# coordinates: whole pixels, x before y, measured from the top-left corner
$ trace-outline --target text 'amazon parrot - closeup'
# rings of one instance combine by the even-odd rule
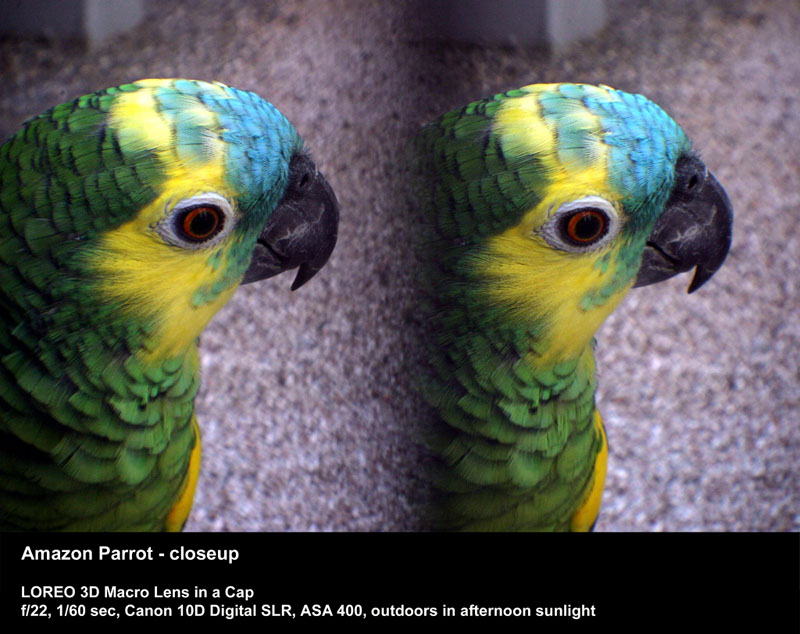
[[[299,266],[293,289],[305,283],[325,264],[336,243],[339,209],[332,189],[316,169],[292,124],[273,106],[252,93],[202,81],[153,79],[140,81],[86,95],[31,119],[0,148],[0,528],[16,530],[176,530],[182,527],[190,511],[200,463],[200,439],[193,406],[198,383],[197,337],[242,282],[253,282]]]
[[[602,86],[556,84],[527,86],[450,112],[422,129],[419,144],[427,232],[423,255],[426,271],[426,303],[431,373],[423,392],[442,423],[429,442],[436,459],[437,527],[448,530],[589,530],[598,516],[606,469],[607,445],[603,423],[595,405],[594,333],[633,286],[647,285],[696,268],[689,292],[696,290],[720,268],[731,243],[733,212],[724,190],[694,152],[683,130],[660,108],[646,98]]]

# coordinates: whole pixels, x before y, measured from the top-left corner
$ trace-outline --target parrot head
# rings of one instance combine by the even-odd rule
[[[447,280],[439,289],[442,307],[452,300],[465,305],[485,323],[522,325],[536,338],[538,351],[548,363],[577,358],[593,338],[595,331],[632,287],[651,284],[696,267],[689,292],[696,290],[720,268],[728,252],[732,234],[732,207],[722,187],[695,154],[685,133],[660,107],[645,98],[604,87],[576,84],[527,85],[447,114],[423,130],[420,141],[431,178],[434,207],[434,247]]]
[[[696,290],[720,268],[730,247],[733,214],[724,190],[694,152],[685,132],[659,107],[644,97],[601,86],[562,83],[524,87],[454,110],[425,127],[420,136],[420,174],[428,242],[420,253],[425,285],[422,296],[429,371],[421,389],[438,416],[425,443],[433,453],[431,478],[436,495],[433,523],[445,529],[490,530],[590,530],[598,517],[607,464],[608,445],[600,412],[596,408],[595,332],[632,287],[654,283],[695,268],[689,292]]]
[[[124,318],[139,324],[136,344],[159,358],[177,356],[191,346],[210,319],[241,284],[263,279],[297,267],[293,290],[310,280],[328,260],[337,240],[338,204],[331,187],[317,170],[295,129],[276,108],[256,95],[220,84],[180,79],[151,79],[104,90],[59,106],[33,119],[4,146],[3,206],[12,228],[3,259],[21,273],[8,280],[7,294],[17,298],[23,309],[36,307],[47,333],[57,332],[70,318],[92,322],[92,315],[102,315],[103,322]],[[37,306],[47,288],[48,306]]]

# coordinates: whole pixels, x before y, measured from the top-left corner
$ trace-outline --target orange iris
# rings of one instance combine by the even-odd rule
[[[195,240],[204,240],[209,238],[215,234],[221,227],[222,223],[222,216],[220,210],[211,206],[201,206],[191,209],[184,217],[182,223],[182,229],[186,236]]]
[[[582,244],[590,243],[602,237],[606,229],[607,219],[603,213],[594,209],[587,209],[576,212],[569,220],[566,229],[568,237],[575,242]]]

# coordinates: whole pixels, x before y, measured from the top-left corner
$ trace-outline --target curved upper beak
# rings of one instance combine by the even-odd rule
[[[692,159],[702,168],[696,180],[687,182],[699,183],[695,190],[688,191],[689,187],[676,188],[648,239],[641,266],[634,286],[639,287],[659,282],[696,267],[695,274],[687,292],[692,293],[703,285],[722,266],[731,245],[733,222],[733,209],[725,190],[699,160]]]
[[[244,284],[268,278],[293,268],[300,267],[290,290],[296,290],[314,276],[327,262],[336,244],[338,231],[339,207],[335,194],[326,180],[313,166],[310,159],[304,159],[310,167],[306,178],[295,187],[291,186],[281,202],[271,215],[257,241],[250,264],[241,283]]]

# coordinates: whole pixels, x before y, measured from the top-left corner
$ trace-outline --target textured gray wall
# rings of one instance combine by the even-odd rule
[[[143,0],[4,0],[0,20],[0,32],[12,35],[51,38],[66,38],[80,42],[90,48],[96,48],[109,38],[134,28],[144,17],[145,7]]]
[[[604,26],[606,17],[605,0],[491,0],[441,0],[434,2],[416,0],[415,12],[424,17],[417,32],[431,39],[484,45],[521,46],[539,45],[558,49],[585,38],[597,32]]]

